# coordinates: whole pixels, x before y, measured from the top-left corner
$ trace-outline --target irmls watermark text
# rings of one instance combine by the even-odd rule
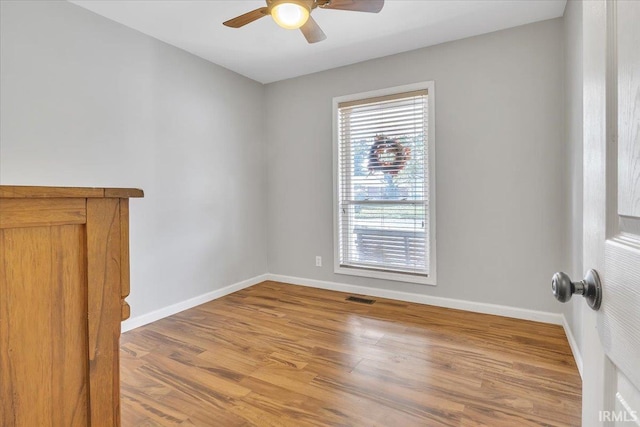
[[[619,411],[599,411],[599,422],[637,422],[639,419],[639,415],[637,411],[626,411],[623,410]]]

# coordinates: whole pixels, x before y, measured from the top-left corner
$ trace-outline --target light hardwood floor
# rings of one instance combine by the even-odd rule
[[[124,334],[121,347],[122,423],[124,427],[163,426],[379,426],[390,427],[429,426],[580,426],[581,381],[562,328],[558,326],[376,298],[373,306],[344,301],[348,294],[271,282],[265,282]]]

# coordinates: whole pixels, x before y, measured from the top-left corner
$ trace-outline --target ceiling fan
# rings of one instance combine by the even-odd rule
[[[267,15],[271,15],[275,22],[280,26],[287,29],[300,29],[306,39],[310,43],[315,43],[324,40],[326,36],[315,20],[310,15],[313,9],[317,8],[378,13],[384,7],[384,0],[266,0],[267,6],[249,12],[222,23],[226,26],[234,28],[239,28]]]

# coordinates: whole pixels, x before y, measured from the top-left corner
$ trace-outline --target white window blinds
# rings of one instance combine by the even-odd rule
[[[338,172],[338,215],[339,257],[340,267],[344,267],[406,273],[425,276],[429,276],[429,211],[427,141],[428,108],[427,89],[399,94],[339,103],[338,108],[338,141],[339,145]]]

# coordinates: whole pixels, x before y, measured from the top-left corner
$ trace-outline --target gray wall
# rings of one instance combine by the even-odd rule
[[[565,181],[567,188],[567,224],[566,235],[568,250],[570,257],[567,264],[568,272],[574,280],[580,280],[584,274],[582,261],[583,221],[582,211],[583,207],[583,108],[582,19],[582,1],[568,0],[564,16],[565,74],[565,142],[567,153],[567,164]],[[582,298],[574,298],[565,305],[565,314],[578,348],[582,349]]]
[[[271,273],[548,311],[559,312],[560,308],[550,294],[550,278],[554,272],[566,267],[565,251],[566,205],[563,201],[566,163],[564,146],[563,39],[562,19],[555,19],[357,64],[267,85],[266,98],[268,149],[268,260]],[[332,97],[417,82],[434,79],[436,96],[437,227],[438,287],[339,275],[333,273],[332,186]],[[315,255],[323,256],[324,266],[319,268],[314,265]]]
[[[266,272],[266,221],[265,216],[266,174],[263,112],[264,86],[64,1],[1,2],[1,89],[0,180],[1,184],[142,187],[147,197],[131,201],[132,314],[136,316]]]

